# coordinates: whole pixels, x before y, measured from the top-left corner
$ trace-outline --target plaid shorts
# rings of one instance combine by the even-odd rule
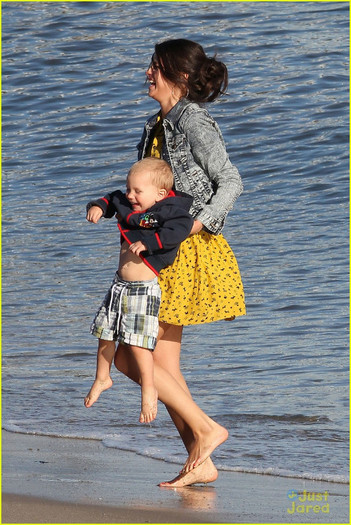
[[[156,345],[159,326],[158,317],[161,299],[161,292],[157,278],[149,281],[122,281],[116,273],[116,275],[108,292],[105,297],[100,308],[97,313],[90,329],[91,334],[103,340],[116,341],[126,344],[136,346],[153,350]]]

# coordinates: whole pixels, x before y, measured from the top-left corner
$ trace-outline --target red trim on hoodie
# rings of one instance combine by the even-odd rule
[[[163,247],[161,240],[157,232],[156,231],[155,236],[157,241],[160,249],[164,248]]]
[[[159,274],[153,266],[140,254],[139,256],[148,267],[154,272],[157,277]]]
[[[130,217],[134,214],[139,214],[146,213],[146,210],[141,210],[143,211],[132,211],[126,218],[126,222],[129,223],[129,221]]]

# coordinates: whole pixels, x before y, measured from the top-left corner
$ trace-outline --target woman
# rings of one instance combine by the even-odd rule
[[[142,139],[138,146],[140,159],[146,156],[156,156],[164,159],[171,165],[175,180],[176,189],[192,195],[195,199],[190,212],[194,218],[194,224],[190,235],[182,244],[175,262],[160,273],[159,281],[162,291],[159,340],[153,355],[155,366],[155,383],[160,400],[164,403],[178,431],[189,454],[188,458],[180,474],[173,480],[159,485],[179,487],[201,482],[215,481],[218,474],[209,454],[229,436],[227,430],[208,417],[194,402],[180,369],[180,358],[182,331],[184,325],[204,323],[222,319],[232,319],[245,313],[244,294],[239,270],[233,253],[221,233],[226,216],[242,189],[241,178],[236,168],[230,163],[221,133],[216,123],[200,104],[214,100],[225,91],[227,84],[227,70],[225,65],[214,58],[208,58],[200,44],[184,39],[164,41],[156,45],[152,61],[146,73],[149,84],[149,96],[160,103],[160,111],[146,122]],[[117,368],[133,380],[139,382],[138,372],[126,348],[116,354],[115,364]]]

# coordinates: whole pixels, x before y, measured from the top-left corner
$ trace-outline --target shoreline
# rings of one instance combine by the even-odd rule
[[[349,523],[349,486],[345,484],[311,481],[304,479],[220,471],[218,479],[214,483],[181,488],[159,488],[157,483],[171,479],[177,474],[177,465],[141,456],[134,453],[104,447],[101,442],[68,438],[58,438],[14,433],[2,431],[3,475],[2,523],[261,523]]]

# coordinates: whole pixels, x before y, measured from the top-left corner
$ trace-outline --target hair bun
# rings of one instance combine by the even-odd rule
[[[216,58],[208,57],[206,61],[203,63],[202,70],[204,75],[209,79],[213,78],[217,76],[221,73],[220,68],[221,63],[216,60]]]
[[[198,76],[198,87],[202,86],[200,90],[204,96],[203,101],[205,102],[209,102],[217,98],[219,95],[224,93],[228,84],[228,80],[227,69],[225,65],[214,57],[206,57],[201,66]]]

